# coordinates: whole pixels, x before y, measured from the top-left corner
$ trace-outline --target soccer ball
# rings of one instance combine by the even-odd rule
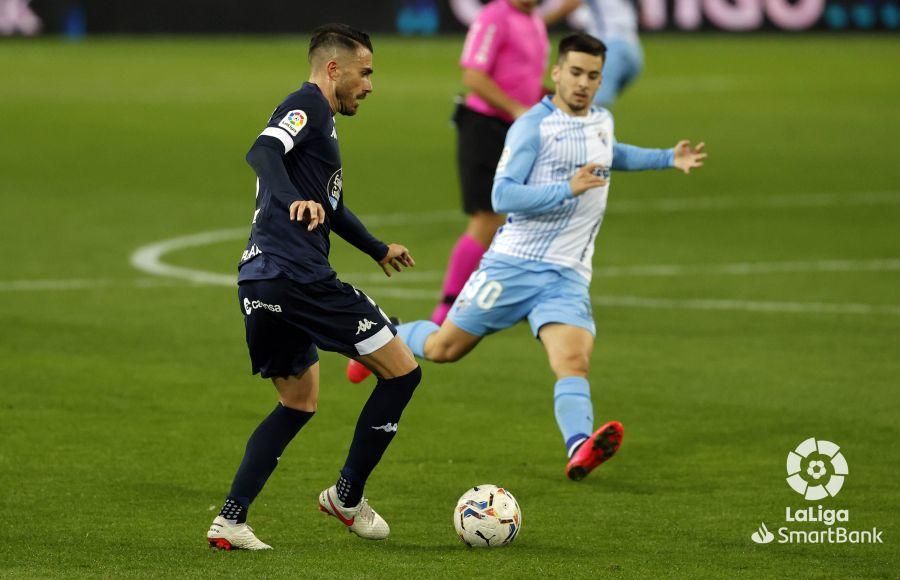
[[[491,484],[477,485],[464,493],[458,501],[453,516],[454,526],[461,541],[471,547],[495,547],[508,545],[515,539],[522,526],[522,515],[517,501],[509,491]]]

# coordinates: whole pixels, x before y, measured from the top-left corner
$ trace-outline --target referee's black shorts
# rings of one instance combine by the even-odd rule
[[[458,129],[457,158],[464,213],[471,215],[479,211],[492,211],[491,194],[495,172],[504,146],[505,138],[511,123],[473,111],[462,104],[458,104],[453,119]]]

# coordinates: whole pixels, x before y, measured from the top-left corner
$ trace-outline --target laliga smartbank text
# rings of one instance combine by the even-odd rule
[[[797,509],[785,507],[785,523],[821,523],[828,527],[824,529],[814,530],[807,530],[793,529],[783,526],[778,529],[778,543],[821,543],[838,544],[883,543],[882,536],[883,531],[875,527],[863,530],[849,529],[844,526],[835,524],[850,522],[850,513],[848,509],[826,509],[821,505]]]
[[[828,440],[811,437],[804,440],[793,450],[788,453],[786,460],[786,482],[791,489],[808,501],[824,500],[828,503],[840,493],[849,474],[849,464],[837,443]],[[777,529],[777,544],[883,544],[882,532],[876,527],[855,530],[850,527],[850,510],[842,508],[827,508],[821,504],[799,508],[785,507],[785,524]],[[776,535],[762,522],[757,530],[749,536],[755,544],[768,544],[776,541]]]

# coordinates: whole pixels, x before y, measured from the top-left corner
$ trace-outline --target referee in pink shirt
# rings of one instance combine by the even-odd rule
[[[550,50],[546,26],[535,10],[539,0],[494,0],[487,4],[469,29],[460,62],[463,73],[463,82],[469,91],[464,102],[458,106],[453,118],[458,130],[457,159],[464,211],[469,217],[467,228],[452,250],[443,285],[443,298],[432,314],[432,321],[441,325],[454,301],[480,260],[505,218],[492,210],[491,193],[494,175],[504,144],[506,133],[513,120],[524,113],[540,100],[544,93],[543,78]]]

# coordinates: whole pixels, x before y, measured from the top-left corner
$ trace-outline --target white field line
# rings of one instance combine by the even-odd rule
[[[634,200],[617,196],[613,193],[608,206],[608,213],[665,213],[743,209],[767,209],[790,208],[831,207],[864,205],[889,205],[900,204],[900,191],[883,191],[881,192],[821,193],[773,195],[754,197],[721,195],[690,198],[656,199]],[[458,210],[438,210],[434,211],[398,213],[361,216],[362,221],[371,227],[463,222],[465,217]],[[243,232],[248,233],[249,227]]]
[[[614,296],[592,295],[592,301],[595,305],[612,308],[628,308],[670,310],[731,311],[782,313],[841,314],[865,315],[876,314],[900,315],[900,306],[847,303],[822,303],[738,300],[728,299],[683,299],[651,298],[635,296]],[[106,288],[150,287],[195,285],[187,281],[155,279],[114,280],[110,279],[73,279],[69,280],[27,280],[0,282],[0,292],[15,291],[21,292],[75,290]],[[437,299],[437,291],[402,288],[373,284],[377,290],[369,293],[375,298],[383,297],[410,300],[433,301]],[[228,285],[235,285],[233,278]]]
[[[239,239],[248,235],[248,227],[209,231],[191,235],[173,238],[138,248],[132,255],[130,260],[133,267],[143,272],[154,275],[175,278],[197,283],[213,285],[232,286],[236,284],[236,274],[222,274],[166,264],[162,260],[162,256],[172,251],[193,247],[203,246],[221,242]]]
[[[205,285],[235,286],[237,276],[170,265],[162,261],[163,256],[173,251],[243,238],[248,234],[247,226],[212,231],[174,238],[141,247],[132,254],[131,263],[137,270],[169,279],[145,278],[130,280],[89,279],[0,281],[0,292],[71,290],[110,287],[146,287],[176,285],[186,282]],[[900,191],[842,194],[812,194],[769,196],[752,199],[726,196],[664,200],[617,201],[609,208],[615,212],[668,212],[737,209],[892,204],[900,203]],[[859,271],[892,271],[900,269],[900,259],[879,259],[861,261],[833,260],[756,263],[750,262],[714,265],[650,265],[600,268],[595,273],[598,277],[643,276],[675,276],[705,274],[742,275],[758,273],[832,272]],[[689,300],[644,298],[633,296],[593,296],[597,305],[647,308],[868,314],[873,313],[899,314],[900,307],[888,305],[770,302],[717,299],[697,299]],[[370,227],[457,222],[463,220],[457,211],[442,210],[432,212],[384,214],[363,217]],[[434,300],[435,292],[400,288],[380,287],[378,291],[382,296],[426,300]],[[414,271],[401,274],[399,280],[409,282],[441,280],[442,273],[435,271]],[[380,273],[348,273],[341,277],[378,285],[388,282]]]
[[[611,213],[633,213],[703,211],[741,209],[762,209],[823,207],[895,204],[900,203],[900,192],[887,191],[885,192],[828,193],[789,195],[770,195],[753,198],[729,196],[719,196],[650,200],[631,200],[612,197],[607,210]]]
[[[870,260],[828,260],[772,262],[742,262],[721,264],[612,266],[598,268],[594,272],[595,277],[611,278],[618,277],[669,277],[701,275],[739,275],[781,273],[842,272],[872,271],[876,272],[900,270],[900,259],[874,259]],[[397,275],[398,280],[406,282],[429,282],[442,280],[444,273],[440,271],[425,271],[409,270]],[[375,284],[387,280],[382,272],[352,272],[339,274],[342,279]]]
[[[887,271],[900,271],[900,259],[874,259],[870,260],[836,260],[769,262],[743,262],[712,265],[645,265],[622,267],[612,266],[595,269],[595,277],[672,277],[692,275],[738,275],[780,273]],[[171,266],[158,261],[161,256],[158,251],[142,253],[135,253],[141,265],[152,257],[145,271],[149,273],[166,272],[165,277],[143,278],[131,280],[97,279],[45,279],[0,281],[0,291],[36,291],[75,290],[108,287],[149,287],[181,285],[185,282],[204,285],[236,286],[236,276]],[[436,270],[426,271],[412,269],[394,275],[390,280],[379,271],[342,273],[340,278],[355,282],[375,285],[388,284],[400,284],[442,281],[444,273]],[[191,236],[195,240],[200,236]]]
[[[184,286],[185,282],[181,280],[161,278],[139,278],[135,279],[47,279],[0,281],[0,292],[63,291],[108,288],[146,288],[161,287]]]
[[[847,194],[816,194],[773,196],[749,199],[745,197],[714,197],[635,201],[623,200],[610,203],[611,212],[669,212],[751,208],[812,207],[826,207],[843,205],[892,204],[900,203],[900,192],[874,192]],[[132,254],[131,263],[137,269],[153,275],[172,277],[203,284],[228,285],[233,284],[234,276],[169,265],[161,260],[162,256],[171,251],[240,239],[248,235],[248,227],[217,230],[173,238],[141,247]],[[364,216],[364,221],[371,227],[448,223],[462,221],[459,212],[443,210],[430,212],[412,213],[399,213]]]
[[[783,273],[884,271],[900,271],[900,259],[873,259],[871,260],[826,260],[771,262],[743,262],[719,264],[675,265],[645,265],[618,267],[614,266],[598,268],[595,272],[597,277],[668,277],[694,275],[737,275]]]
[[[741,77],[720,75],[709,75],[707,76],[700,76],[695,79],[683,76],[661,77],[656,77],[652,79],[643,79],[639,89],[642,94],[660,94],[706,92],[726,92],[734,90],[741,85],[742,81],[747,81]]]
[[[845,303],[792,302],[770,301],[755,301],[724,299],[667,299],[621,296],[604,296],[592,295],[592,302],[597,306],[674,310],[738,311],[778,313],[850,314],[879,314],[900,315],[900,306]]]
[[[591,295],[592,303],[598,306],[609,307],[669,310],[740,311],[780,313],[851,314],[883,314],[900,315],[900,306],[845,303],[817,303],[769,301],[755,301],[724,299],[682,299],[650,298],[634,296],[615,296]],[[380,287],[375,291],[370,293],[374,300],[383,297],[411,300],[433,301],[437,299],[437,292],[431,291],[384,287]]]
[[[91,289],[112,286],[112,280],[94,279],[59,279],[49,280],[24,280],[0,281],[0,291],[12,292],[19,291],[50,291]]]

